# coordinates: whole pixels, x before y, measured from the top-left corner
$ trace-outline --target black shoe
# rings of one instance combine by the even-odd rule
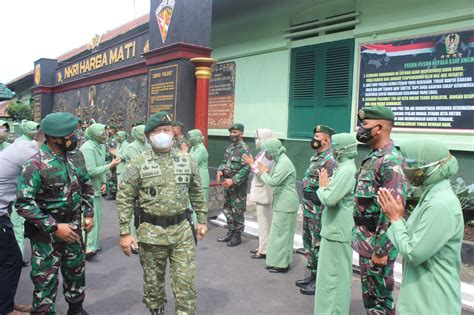
[[[269,270],[275,267],[271,266],[267,266],[269,265],[265,266],[265,269]]]
[[[307,286],[310,283],[315,280],[316,276],[313,274],[310,275],[310,276],[303,279],[297,280],[295,281],[295,285],[298,287],[303,288]]]
[[[27,260],[22,260],[22,266],[25,267],[29,265],[29,261]]]
[[[69,303],[69,307],[67,313],[67,315],[89,315],[89,313],[82,308],[82,302],[77,302],[79,303]]]
[[[89,313],[83,309],[82,309],[78,311],[72,311],[68,310],[67,315],[89,315]]]
[[[227,244],[227,246],[232,247],[236,246],[240,244],[241,244],[241,233],[239,232],[234,232],[230,240]]]
[[[300,288],[300,292],[305,295],[315,295],[315,280],[311,281],[306,287]]]
[[[252,260],[253,259],[264,259],[266,258],[266,254],[254,254],[250,256]]]
[[[95,251],[89,251],[91,252],[86,252],[85,257],[85,259],[89,261],[92,257],[96,255],[98,253]]]
[[[253,249],[249,251],[251,254],[256,254],[258,251],[258,249]]]
[[[231,240],[233,233],[233,231],[229,230],[225,236],[219,237],[217,239],[218,242],[229,242]]]
[[[290,267],[282,268],[277,267],[273,267],[267,270],[271,273],[284,273],[288,272],[289,268]]]

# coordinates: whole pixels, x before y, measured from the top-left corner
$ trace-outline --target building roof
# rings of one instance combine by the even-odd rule
[[[101,36],[101,40],[100,42],[102,45],[107,42],[136,28],[145,24],[149,22],[149,13],[126,23],[122,25],[107,32]],[[80,54],[85,52],[90,49],[89,42],[79,47],[71,50],[61,55],[56,58],[59,62],[63,62],[67,61]],[[33,70],[30,71],[19,76],[7,83],[8,86],[16,82],[33,74]]]
[[[14,97],[15,93],[10,90],[5,84],[0,83],[0,101],[3,100],[8,100]]]

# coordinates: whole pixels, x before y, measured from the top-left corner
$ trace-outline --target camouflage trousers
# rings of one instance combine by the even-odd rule
[[[144,276],[144,296],[143,301],[147,308],[151,310],[161,309],[167,302],[165,290],[165,277],[167,261],[170,261],[171,284],[176,306],[176,314],[187,315],[195,314],[196,304],[196,293],[194,284],[196,271],[194,259],[195,255],[195,247],[191,229],[189,228],[181,241],[172,245],[156,245],[141,243],[139,245],[139,254]]]
[[[107,173],[106,191],[107,195],[111,196],[115,196],[117,193],[117,175],[116,171],[111,171],[108,175]]]
[[[395,314],[395,307],[393,298],[394,280],[393,272],[394,270],[394,260],[389,260],[386,266],[377,266],[372,263],[371,258],[369,258],[359,255],[359,260],[361,279],[363,301],[367,314]]]
[[[223,212],[226,218],[229,231],[243,232],[245,225],[244,214],[246,210],[247,187],[246,183],[239,186],[228,189],[224,189],[224,207]]]
[[[315,206],[312,201],[303,198],[303,246],[305,250],[305,255],[307,259],[307,267],[311,272],[312,274],[316,274],[317,270],[318,264],[319,251],[321,242],[321,216],[322,212],[319,207]]]
[[[56,314],[55,302],[57,293],[58,281],[58,272],[60,268],[63,278],[63,290],[65,298],[68,303],[75,303],[82,302],[85,297],[85,257],[82,243],[67,243],[63,242],[51,243],[47,243],[31,240],[31,248],[32,252],[31,263],[31,278],[34,285],[32,314]]]

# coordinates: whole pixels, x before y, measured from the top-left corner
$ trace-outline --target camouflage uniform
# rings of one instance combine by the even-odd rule
[[[355,232],[352,247],[359,255],[363,300],[365,308],[369,314],[395,314],[392,292],[394,285],[393,271],[394,261],[398,254],[396,249],[387,237],[386,232],[389,226],[389,220],[383,213],[376,200],[378,190],[382,187],[389,189],[395,195],[400,195],[404,200],[407,195],[407,183],[401,167],[402,161],[401,155],[391,141],[378,150],[372,150],[362,163],[357,175],[357,183],[355,189],[355,200],[356,204],[354,212]],[[382,256],[388,256],[388,264],[384,266],[377,266],[372,263],[371,258],[373,253]]]
[[[337,167],[337,163],[333,156],[330,148],[324,151],[313,155],[310,160],[310,164],[303,177],[303,245],[306,253],[307,263],[307,267],[313,275],[317,272],[318,257],[321,239],[321,218],[323,207],[316,194],[319,187],[319,173],[322,168],[324,168],[328,171],[328,175],[331,176]]]
[[[204,201],[199,172],[197,165],[187,153],[172,149],[169,153],[157,153],[149,149],[129,162],[120,185],[117,197],[117,205],[121,235],[130,234],[130,222],[136,198],[138,199],[142,210],[138,231],[139,253],[141,264],[144,271],[144,295],[143,302],[151,310],[161,310],[166,303],[164,280],[166,269],[167,259],[170,259],[171,283],[176,302],[176,314],[194,314],[196,307],[196,294],[194,283],[196,269],[194,260],[195,250],[191,225],[184,217],[188,214],[188,210],[190,203],[197,215],[198,223],[207,224],[207,207]]]
[[[219,167],[218,170],[223,173],[223,178],[226,179],[231,178],[233,181],[233,185],[228,189],[224,189],[224,207],[223,211],[227,221],[229,232],[243,232],[245,225],[244,218],[244,214],[246,210],[247,186],[250,168],[242,157],[243,154],[251,156],[249,147],[242,140],[238,143],[228,145],[225,152],[224,160]]]
[[[176,150],[181,150],[181,145],[183,144],[187,144],[189,147],[189,141],[183,136],[179,139],[173,138],[173,141],[172,148]]]
[[[113,169],[107,174],[106,191],[107,196],[111,198],[111,199],[115,199],[117,192],[117,174],[116,169]],[[109,163],[113,160],[114,156],[109,153],[109,150],[118,147],[118,143],[115,137],[116,136],[113,136],[109,138],[105,144],[106,148],[106,162]]]
[[[64,293],[66,301],[71,304],[82,303],[85,296],[85,258],[83,250],[83,242],[77,243],[66,243],[54,235],[58,223],[69,223],[75,226],[75,232],[81,236],[81,214],[88,218],[93,218],[93,207],[92,203],[93,193],[92,184],[86,171],[82,155],[78,151],[73,155],[55,155],[47,145],[43,144],[40,149],[39,153],[26,163],[19,177],[18,183],[17,198],[15,205],[19,214],[26,219],[25,233],[31,240],[32,255],[31,260],[31,278],[35,287],[33,295],[33,312],[47,314],[56,312],[55,303],[58,281],[58,271],[60,267],[64,281]]]

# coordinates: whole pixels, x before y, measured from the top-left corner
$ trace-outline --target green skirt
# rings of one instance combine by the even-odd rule
[[[267,247],[266,265],[281,268],[285,268],[289,266],[293,260],[293,247],[296,224],[297,212],[287,212],[273,211],[273,215],[270,230]]]

